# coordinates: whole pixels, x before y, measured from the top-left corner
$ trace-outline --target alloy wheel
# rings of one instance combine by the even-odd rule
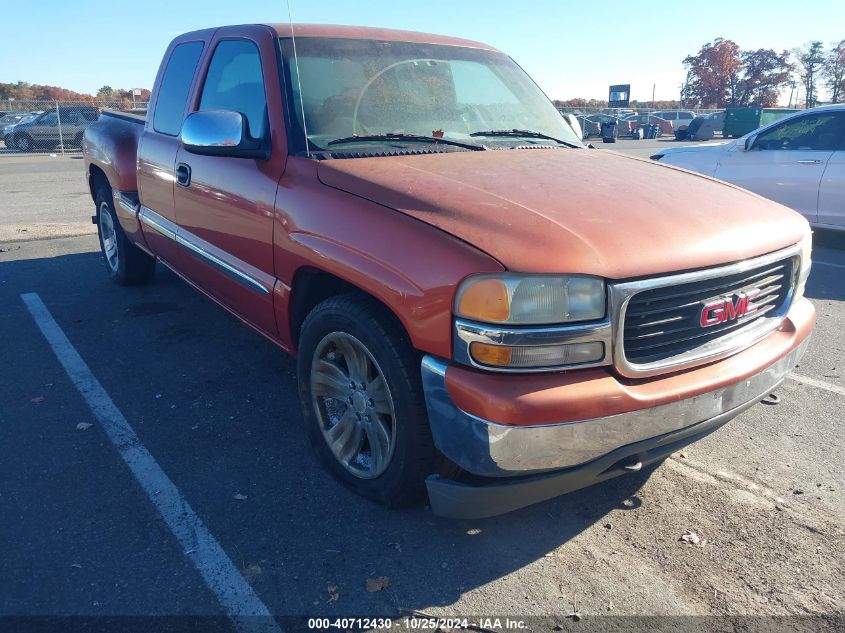
[[[117,237],[112,216],[109,210],[107,203],[103,202],[100,208],[99,220],[103,251],[106,262],[110,270],[117,273],[119,264],[119,254],[117,242]]]
[[[393,400],[385,376],[374,357],[362,342],[346,332],[332,332],[324,337],[316,347],[311,363],[311,395],[321,432],[333,456],[348,472],[361,479],[373,479],[382,474],[389,466],[395,450],[396,438],[396,420]]]

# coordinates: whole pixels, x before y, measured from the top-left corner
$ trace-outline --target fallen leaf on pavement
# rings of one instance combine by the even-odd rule
[[[389,587],[389,578],[385,576],[381,576],[377,578],[370,578],[366,580],[366,590],[369,592],[378,592]]]
[[[686,531],[678,540],[687,544],[698,545],[701,541],[700,537],[696,533],[691,531]]]
[[[35,404],[39,404],[45,400],[45,397],[41,395],[31,398],[31,402]]]
[[[84,431],[92,427],[94,425],[91,423],[85,422],[81,422],[76,425],[76,429],[82,431]]]
[[[337,601],[339,597],[337,586],[330,583],[327,587],[328,598],[327,603],[332,603]]]
[[[263,571],[261,567],[257,564],[252,564],[245,568],[241,571],[242,576],[250,583],[262,575]]]
[[[236,493],[234,496],[234,499],[237,500],[247,500],[248,498],[248,496],[240,493]]]

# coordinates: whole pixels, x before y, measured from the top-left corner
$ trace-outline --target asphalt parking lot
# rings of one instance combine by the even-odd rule
[[[317,464],[301,428],[293,361],[161,267],[152,285],[123,289],[108,281],[89,217],[93,211],[77,157],[0,156],[0,330],[3,342],[0,369],[0,532],[0,625],[9,616],[210,616],[202,630],[297,628],[283,616],[400,616],[417,612],[447,617],[511,617],[533,630],[610,630],[636,622],[649,629],[842,631],[845,596],[845,432],[845,238],[830,234],[818,235],[807,293],[817,308],[818,324],[805,360],[777,392],[781,403],[755,407],[651,472],[630,475],[504,516],[480,521],[444,520],[424,508],[390,512],[341,489]],[[670,140],[619,141],[612,149],[646,156]],[[226,615],[280,615],[280,620],[232,621]],[[672,620],[627,621],[623,616],[678,616]],[[695,546],[679,540],[688,531],[700,536]],[[163,620],[145,630],[163,629]]]

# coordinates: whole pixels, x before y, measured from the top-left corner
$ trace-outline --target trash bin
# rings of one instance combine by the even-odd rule
[[[631,138],[634,140],[640,140],[644,138],[644,132],[642,127],[639,127],[634,130],[633,130],[631,134]]]
[[[610,121],[606,122],[603,122],[601,126],[602,137],[602,141],[606,143],[615,143],[618,134],[617,123],[616,121]]]

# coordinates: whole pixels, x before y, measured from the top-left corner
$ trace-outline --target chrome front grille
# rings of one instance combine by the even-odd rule
[[[797,249],[791,249],[732,265],[664,277],[617,284],[610,289],[621,331],[617,333],[614,362],[621,374],[633,377],[655,374],[691,366],[726,356],[749,346],[776,328],[788,311],[800,265]],[[746,312],[741,306],[747,299],[749,308]]]

